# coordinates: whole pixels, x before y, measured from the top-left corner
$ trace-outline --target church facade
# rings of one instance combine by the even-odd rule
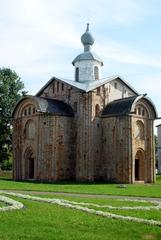
[[[84,47],[84,52],[77,56],[72,63],[75,70],[75,80],[69,80],[54,77],[46,83],[35,96],[26,96],[17,103],[13,113],[13,178],[16,180],[34,179],[40,181],[59,181],[63,180],[86,181],[102,181],[124,183],[133,183],[137,181],[152,183],[155,181],[155,168],[153,130],[153,122],[157,115],[155,107],[151,100],[145,94],[141,95],[119,76],[101,79],[101,68],[104,66],[102,60],[91,50],[94,40],[89,30],[89,25],[87,25],[87,29],[80,39]]]

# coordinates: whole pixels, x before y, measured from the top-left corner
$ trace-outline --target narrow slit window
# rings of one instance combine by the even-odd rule
[[[96,94],[100,96],[100,87],[98,87],[96,91]]]
[[[59,92],[59,82],[57,82],[57,92]]]
[[[79,68],[77,67],[75,71],[75,79],[77,83],[79,80]]]
[[[95,116],[98,117],[100,112],[100,107],[97,103],[95,107]]]
[[[94,72],[95,80],[98,80],[99,78],[99,70],[97,66],[94,67]]]

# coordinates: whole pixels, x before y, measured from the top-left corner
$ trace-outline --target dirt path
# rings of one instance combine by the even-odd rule
[[[142,200],[152,200],[161,201],[161,198],[144,197],[130,196],[111,195],[94,194],[90,194],[74,193],[58,192],[50,192],[38,191],[34,191],[18,190],[6,190],[4,191],[19,193],[25,194],[38,195],[42,195],[44,194],[53,196],[52,195],[58,196],[56,195],[58,195],[74,197],[87,198],[99,198],[106,199],[112,198],[117,199],[117,198],[121,199],[125,199]]]

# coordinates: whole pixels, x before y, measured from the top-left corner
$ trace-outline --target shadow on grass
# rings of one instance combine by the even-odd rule
[[[31,180],[15,180],[3,177],[0,176],[0,180],[4,180],[9,182],[26,183],[31,183],[36,185],[41,184],[43,184],[50,185],[48,184],[55,185],[53,184],[58,185],[56,184],[63,185],[104,185],[111,184],[115,184],[117,183],[106,181],[100,181],[90,182],[82,181],[84,182],[78,181],[64,181],[66,180],[58,181],[47,181]]]

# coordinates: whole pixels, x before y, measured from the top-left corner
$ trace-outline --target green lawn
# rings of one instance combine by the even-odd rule
[[[25,208],[20,210],[15,210],[7,212],[0,212],[0,240],[39,240],[43,239],[48,240],[104,240],[108,239],[113,240],[161,240],[161,227],[152,226],[142,223],[138,223],[120,220],[109,219],[101,216],[97,216],[93,214],[86,213],[79,210],[65,208],[54,204],[36,202],[15,197],[10,197],[24,203]],[[151,206],[151,203],[135,202],[128,202],[117,199],[90,198],[86,197],[81,198],[77,196],[77,197],[59,195],[43,194],[39,193],[39,191],[84,193],[120,195],[135,196],[157,197],[161,197],[161,176],[158,176],[156,184],[142,184],[126,185],[126,188],[119,188],[119,184],[87,183],[76,183],[66,182],[50,184],[44,183],[21,182],[17,182],[1,178],[0,183],[0,190],[31,190],[38,191],[36,195],[43,197],[56,198],[61,198],[78,202],[96,203],[101,205],[122,206]],[[152,219],[161,221],[161,211],[153,210],[145,211],[131,210],[123,210],[109,209],[93,207],[94,209],[99,210],[106,211],[126,216],[133,216],[148,219]],[[0,202],[0,207],[3,207],[3,203]]]
[[[144,224],[130,222],[110,219],[94,215],[92,215],[76,210],[64,208],[56,205],[31,201],[18,198],[14,198],[24,203],[25,207],[24,209],[7,212],[0,212],[0,239],[5,240],[37,240],[35,239],[42,240],[40,239],[53,240],[104,240],[108,239],[113,240],[139,240],[137,239],[145,240],[149,239],[153,240],[157,240],[161,239],[161,228]],[[98,201],[96,199],[92,201]]]
[[[7,190],[7,189],[18,190],[30,190],[39,191],[60,192],[65,192],[80,193],[84,193],[89,194],[87,193],[96,194],[103,194],[118,195],[135,196],[156,197],[161,197],[161,175],[159,175],[158,177],[157,175],[157,180],[156,184],[132,184],[126,185],[126,188],[119,188],[119,184],[97,183],[79,183],[65,182],[49,184],[50,183],[39,183],[23,182],[19,182],[8,180],[1,179],[0,182],[0,189]]]
[[[0,201],[0,208],[6,206],[6,204],[5,203]]]

